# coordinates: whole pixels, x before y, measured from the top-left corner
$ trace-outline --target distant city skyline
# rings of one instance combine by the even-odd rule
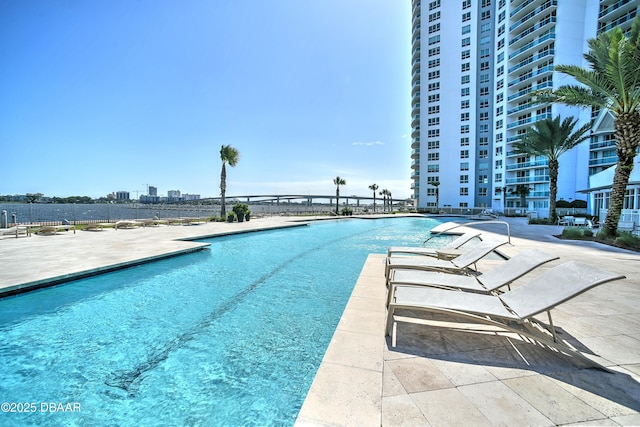
[[[28,0],[3,4],[0,11],[0,148],[13,159],[3,163],[0,194],[40,193],[61,197],[84,195],[97,198],[119,190],[141,195],[150,183],[164,191],[180,189],[206,197],[219,197],[220,146],[230,144],[240,151],[239,165],[228,169],[228,195],[293,193],[306,194],[330,194],[336,190],[332,180],[338,175],[347,181],[340,193],[368,196],[371,183],[391,191],[395,199],[410,197],[410,88],[411,2],[390,2],[383,0],[318,1],[274,0],[267,2],[222,2],[195,0],[182,4],[168,1],[110,2],[104,1],[57,3]]]

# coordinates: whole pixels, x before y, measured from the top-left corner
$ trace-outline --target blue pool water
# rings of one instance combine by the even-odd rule
[[[420,245],[438,221],[426,218],[390,218],[379,220],[324,221],[301,227],[209,239],[210,250],[167,259],[0,300],[0,401],[17,403],[11,409],[35,412],[0,412],[0,425],[194,425],[257,426],[293,424],[362,267],[369,253],[384,253],[389,245]],[[72,404],[63,408],[81,408],[80,412],[51,412],[49,403]]]

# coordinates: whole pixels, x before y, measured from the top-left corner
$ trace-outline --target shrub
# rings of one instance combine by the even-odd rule
[[[588,237],[590,238],[594,236],[594,234],[592,230],[588,230],[588,229],[583,231],[583,235],[584,237]]]
[[[539,225],[554,225],[554,223],[548,218],[530,218],[528,222],[528,224]]]
[[[630,233],[626,232],[621,232],[623,233],[619,233],[618,237],[614,241],[614,245],[624,248],[636,250],[640,249],[640,238]]]
[[[562,232],[562,238],[567,239],[571,239],[575,240],[580,239],[583,237],[582,231],[576,228],[575,228],[567,227],[569,228],[564,228]]]

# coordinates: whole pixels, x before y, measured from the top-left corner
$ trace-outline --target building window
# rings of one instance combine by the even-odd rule
[[[428,51],[428,55],[429,57],[439,55],[440,53],[440,47],[436,47],[434,48],[430,48]]]
[[[429,118],[428,121],[428,126],[438,126],[439,124],[439,117],[434,117],[436,118]]]
[[[430,149],[439,149],[439,141],[428,141],[427,145],[428,144],[427,148]]]
[[[478,178],[478,184],[487,184],[488,182],[488,175],[479,175]]]
[[[500,66],[499,68],[498,66],[497,73],[496,71],[497,76],[502,76],[504,73],[504,66]]]
[[[484,10],[481,14],[481,20],[486,20],[491,18],[491,11],[489,10],[485,11]]]
[[[496,116],[499,116],[503,114],[503,106],[500,106],[496,108]]]
[[[484,150],[479,150],[479,158],[488,158],[488,150],[486,149],[482,149]]]
[[[461,84],[469,84],[470,82],[470,76],[468,75],[463,75],[461,78]]]
[[[439,176],[428,176],[427,178],[427,182],[430,183],[435,182],[439,182]]]
[[[469,169],[469,163],[467,162],[461,162],[460,165],[460,171],[468,171]]]
[[[496,160],[495,163],[495,169],[502,169],[503,164],[502,160]]]
[[[482,133],[488,133],[488,124],[480,124],[479,127],[479,132]]]
[[[464,60],[470,58],[470,50],[464,50],[461,54],[461,59]]]
[[[498,41],[497,48],[499,50],[501,49],[504,48],[505,42],[504,38],[502,38]]]
[[[504,84],[504,79],[500,79],[500,81],[499,79],[496,85],[496,90],[499,90],[503,88]]]
[[[468,146],[469,144],[469,137],[463,137],[461,138],[460,139],[460,145],[463,146]]]
[[[502,129],[503,127],[503,120],[501,119],[496,121],[496,129]]]
[[[481,197],[486,197],[487,195],[487,189],[486,187],[484,188],[478,188],[478,196]]]
[[[439,82],[435,82],[433,83],[429,83],[428,87],[428,91],[430,91],[439,90],[440,86]]]
[[[440,18],[440,11],[437,11],[437,12],[429,14],[429,22],[431,22]]]
[[[470,107],[470,101],[468,100],[463,100],[462,102],[461,100],[461,104],[460,108],[462,109],[466,109]]]
[[[504,98],[504,94],[502,93],[500,93],[496,95],[496,103],[498,103],[502,102]]]
[[[489,93],[489,87],[484,86],[486,87],[480,87],[480,96],[487,96]]]
[[[506,12],[504,11],[503,11],[499,14],[498,21],[499,23],[505,20],[506,16]]]
[[[485,111],[486,112],[481,112],[479,116],[480,121],[484,121],[489,119],[489,113]]]
[[[461,72],[465,72],[470,71],[470,63],[468,62],[461,64]]]
[[[479,81],[481,84],[484,83],[488,83],[489,81],[489,74],[485,73],[483,74],[481,74],[480,77]]]
[[[465,134],[469,133],[469,125],[462,125],[460,128],[460,132],[461,134]]]
[[[489,104],[488,99],[484,98],[486,99],[481,99],[479,105],[481,109],[484,108],[488,108]]]
[[[428,73],[428,80],[432,80],[436,79],[440,77],[440,72],[439,70],[435,70]]]
[[[431,1],[429,4],[429,10],[432,10],[437,8],[440,7],[440,0],[434,0],[436,1]]]
[[[460,190],[460,196],[468,196],[468,187],[461,187]]]
[[[503,61],[504,59],[504,52],[500,52],[497,57],[497,62],[499,63]]]
[[[460,175],[460,184],[468,184],[469,180],[469,175]]]
[[[462,22],[465,22],[470,21],[471,17],[471,13],[469,12],[465,12],[467,13],[463,13],[462,18]]]
[[[469,112],[464,112],[466,113],[461,113],[461,121],[469,121]]]
[[[440,58],[436,58],[438,59],[433,59],[428,61],[428,68],[432,68],[437,67],[440,65]]]
[[[427,168],[427,172],[430,173],[434,173],[439,172],[439,166],[438,164],[434,164],[432,165],[428,165]]]
[[[428,161],[438,161],[439,159],[439,152],[436,152],[432,153],[428,153]]]
[[[428,109],[428,114],[435,114],[439,113],[440,109],[439,110],[439,105],[434,105],[436,106],[429,106]]]
[[[502,182],[502,173],[496,173],[495,175],[494,182],[498,183],[501,182]],[[497,192],[496,194],[498,194]]]
[[[462,4],[462,8],[463,10],[471,7],[471,0],[463,0]]]
[[[491,25],[488,23],[486,23],[481,25],[481,33],[483,33],[487,32],[491,30]]]
[[[460,153],[460,158],[462,159],[469,158],[469,150],[461,150]]]
[[[503,147],[501,146],[495,148],[495,155],[497,156],[501,156],[503,153]]]
[[[428,42],[429,46],[430,45],[436,44],[440,42],[440,35],[437,35],[429,37]]]
[[[440,95],[438,94],[428,95],[428,103],[439,102],[440,98]]]
[[[470,46],[470,37],[467,37],[462,39],[462,47]]]
[[[460,202],[459,205],[460,208],[468,208],[468,203],[466,202]]]
[[[440,23],[435,23],[437,24],[430,25],[428,29],[429,34],[431,34],[436,32],[440,30]]]
[[[430,129],[429,128],[427,137],[430,138],[439,137],[439,129]]]
[[[469,34],[471,30],[470,27],[470,25],[467,25],[462,27],[462,32],[463,36],[465,34]]]
[[[488,137],[480,137],[479,140],[479,146],[488,146]]]
[[[482,71],[489,70],[489,62],[487,61],[482,61],[480,65],[480,70]]]
[[[504,24],[500,26],[498,30],[498,37],[502,36],[505,32],[506,29]]]
[[[470,94],[470,88],[466,87],[468,88],[462,88],[461,91],[461,96],[469,96]]]

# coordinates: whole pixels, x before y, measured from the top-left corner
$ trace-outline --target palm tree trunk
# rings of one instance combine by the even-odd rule
[[[335,211],[336,215],[338,215],[339,203],[339,185],[337,185],[336,192],[336,207]]]
[[[224,219],[226,216],[226,202],[225,198],[226,188],[226,169],[225,164],[223,161],[221,172],[221,179],[220,183],[221,195],[221,217]]]
[[[632,171],[634,166],[634,160],[640,140],[640,113],[633,111],[632,112],[619,114],[614,123],[614,134],[616,141],[618,160],[613,180],[610,203],[607,212],[603,228],[606,234],[610,236],[615,236],[617,232],[618,223],[623,205],[626,188]]]
[[[556,223],[557,215],[556,210],[557,188],[557,182],[558,176],[559,164],[558,160],[554,159],[549,161],[550,186],[549,188],[550,192],[549,207],[549,215],[552,222],[554,224]]]

